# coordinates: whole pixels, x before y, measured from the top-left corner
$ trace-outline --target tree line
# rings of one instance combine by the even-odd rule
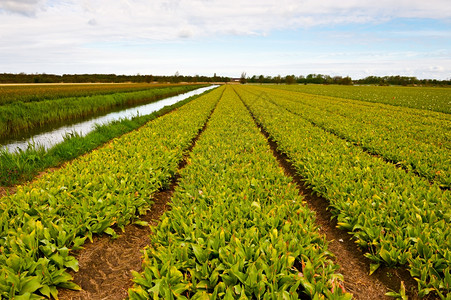
[[[184,76],[177,73],[171,76],[143,75],[127,75],[105,74],[65,74],[61,75],[47,74],[29,74],[21,73],[17,74],[5,73],[0,73],[0,83],[123,83],[127,82],[142,83],[149,83],[156,82],[160,83],[199,82],[229,82],[231,78],[220,76],[202,76],[198,75],[192,76]]]
[[[302,75],[298,76],[292,75],[280,76],[282,75],[272,76],[256,75],[248,76],[243,72],[240,78],[233,78],[221,76],[202,76],[198,75],[192,76],[188,76],[180,75],[178,72],[171,76],[143,75],[89,74],[65,74],[61,75],[49,74],[29,74],[21,73],[17,74],[7,73],[0,73],[0,83],[122,83],[127,82],[146,83],[150,83],[154,82],[163,83],[167,82],[172,83],[186,82],[190,83],[199,82],[224,82],[237,81],[241,83],[278,84],[336,84],[345,85],[360,84],[383,85],[451,85],[451,79],[444,80],[432,79],[419,79],[415,77],[402,76],[398,75],[394,76],[369,76],[362,79],[353,79],[348,76],[344,77],[340,76],[332,76],[320,74],[310,74],[306,76]]]
[[[381,77],[377,76],[369,76],[362,79],[353,79],[348,76],[344,77],[340,76],[332,76],[320,74],[310,74],[306,76],[300,75],[301,76],[289,75],[283,77],[279,75],[274,77],[261,75],[257,76],[247,77],[244,81],[241,77],[241,82],[256,83],[265,84],[263,83],[282,84],[334,84],[345,85],[360,84],[383,85],[400,85],[404,86],[411,85],[451,85],[451,79],[444,80],[430,79],[419,79],[415,77],[402,76],[398,75],[394,76],[385,76]]]

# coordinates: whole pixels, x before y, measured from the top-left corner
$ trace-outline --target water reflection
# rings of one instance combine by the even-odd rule
[[[5,148],[10,152],[13,152],[19,149],[25,150],[31,142],[48,148],[49,148],[63,141],[65,135],[70,134],[75,132],[83,136],[94,130],[94,124],[105,124],[115,120],[130,118],[137,115],[147,115],[159,110],[166,106],[172,105],[189,97],[200,94],[218,86],[207,86],[209,87],[199,88],[199,89],[151,103],[131,108],[125,109],[121,111],[110,113],[106,115],[78,123],[60,127],[47,132],[40,133],[33,136],[11,141],[0,147]]]

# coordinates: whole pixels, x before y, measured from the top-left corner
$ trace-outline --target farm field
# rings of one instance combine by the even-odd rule
[[[364,254],[373,261],[372,270],[376,270],[382,264],[407,266],[412,276],[417,279],[421,297],[435,290],[442,297],[446,297],[451,287],[450,267],[451,215],[451,194],[448,187],[442,190],[438,184],[432,183],[414,173],[400,169],[393,163],[365,152],[359,145],[355,145],[313,123],[298,110],[294,113],[284,106],[284,96],[279,96],[279,91],[271,92],[258,87],[237,87],[237,91],[259,122],[277,143],[281,152],[285,153],[301,175],[314,191],[329,200],[332,211],[336,216],[340,227],[351,232],[360,246],[368,253]],[[438,168],[449,168],[450,150],[444,148],[438,151],[445,159]],[[293,101],[303,101],[303,96],[294,94],[290,96]],[[441,124],[446,125],[447,115],[443,114]],[[397,140],[387,140],[387,144],[396,144]],[[412,143],[412,152],[417,147],[417,143]],[[438,126],[437,130],[448,130]],[[405,121],[400,117],[399,122]]]
[[[85,96],[77,96],[77,90],[70,90],[69,93],[75,93],[75,96],[61,98],[62,94],[51,89],[46,89],[43,93],[38,95],[36,100],[20,101],[21,97],[20,94],[14,93],[15,100],[6,101],[0,105],[0,138],[7,138],[18,134],[22,132],[57,124],[64,124],[70,121],[82,119],[91,116],[111,111],[115,108],[147,103],[193,90],[202,86],[200,85],[182,85],[150,86],[146,89],[141,88],[137,91],[121,91],[113,93],[110,91],[108,94],[104,89],[100,95],[90,91],[91,86],[87,85],[83,91],[89,95]],[[35,87],[31,89],[38,91],[39,87]]]
[[[171,86],[167,84],[141,84],[132,83],[128,84],[49,84],[23,84],[19,85],[5,84],[0,84],[0,105],[3,105],[20,101],[24,103],[27,102],[31,102],[63,98],[76,97],[83,97],[97,95],[103,95],[121,92],[130,92],[164,87],[166,86]]]
[[[29,298],[33,294],[57,298],[56,287],[79,288],[70,282],[71,278],[66,269],[78,270],[78,264],[70,252],[79,249],[87,238],[91,240],[92,234],[105,232],[114,236],[113,224],[122,229],[126,224],[137,220],[137,216],[148,210],[151,203],[150,195],[167,184],[169,179],[177,170],[178,162],[192,139],[203,125],[221,94],[220,89],[215,91],[184,106],[178,110],[155,120],[140,130],[123,136],[98,150],[78,159],[58,171],[48,174],[30,185],[18,187],[16,194],[2,198],[0,202],[1,223],[0,260],[0,286],[2,298],[13,298],[18,295]]]
[[[275,88],[311,94],[344,98],[369,102],[380,103],[392,105],[447,113],[451,113],[451,93],[448,88],[430,87],[411,87],[389,86],[351,86],[329,85],[278,85],[272,87]]]
[[[370,153],[379,155],[385,159],[415,172],[433,182],[437,182],[441,186],[449,189],[451,185],[451,158],[450,154],[451,148],[451,115],[403,108],[394,108],[390,106],[369,104],[364,102],[340,98],[334,98],[308,95],[285,91],[264,89],[252,89],[260,97],[274,103],[290,112],[298,115],[312,123],[312,124],[364,149]],[[277,92],[277,104],[272,97]]]
[[[259,131],[246,108],[231,88],[227,88],[202,135],[197,142],[188,160],[188,165],[181,173],[181,180],[172,198],[172,206],[156,228],[151,247],[145,250],[144,273],[135,275],[136,288],[131,289],[130,299],[165,298],[212,298],[297,299],[303,295],[312,298],[328,297],[338,299],[349,299],[338,287],[342,278],[333,271],[337,268],[331,263],[324,239],[319,236],[312,212],[305,207],[290,178],[286,177],[272,154],[264,137]]]
[[[32,179],[34,176],[48,168],[55,168],[102,145],[107,142],[113,139],[138,128],[150,121],[175,109],[202,95],[197,94],[171,105],[166,105],[162,108],[149,114],[145,114],[117,120],[112,122],[95,125],[92,131],[84,136],[80,134],[70,134],[63,137],[63,141],[49,148],[45,148],[38,143],[30,145],[25,149],[21,151],[10,152],[6,151],[0,151],[0,196],[4,194],[8,191],[14,190],[14,186]]]
[[[333,97],[306,93],[303,86],[259,86],[238,85],[220,87],[147,124],[138,130],[125,135],[47,175],[17,189],[16,193],[0,198],[0,294],[2,298],[32,299],[57,297],[57,288],[81,289],[69,274],[79,270],[76,254],[83,251],[83,245],[102,232],[116,238],[118,229],[127,231],[126,225],[132,223],[148,226],[139,216],[152,208],[152,199],[156,193],[169,188],[169,181],[178,178],[171,200],[170,209],[163,214],[159,223],[153,227],[149,245],[143,251],[142,269],[129,274],[133,284],[128,291],[130,299],[164,298],[225,299],[352,299],[349,278],[342,275],[334,257],[344,254],[328,251],[329,240],[322,234],[316,218],[297,186],[280,165],[269,144],[275,143],[279,154],[287,157],[289,163],[313,193],[321,197],[344,232],[349,232],[362,252],[356,256],[372,261],[368,270],[376,274],[384,267],[396,267],[407,270],[416,284],[400,284],[391,294],[447,299],[451,298],[451,244],[450,139],[451,119],[448,113],[355,100],[347,94]],[[363,299],[363,295],[356,291],[355,299]],[[180,170],[182,160],[187,165]]]

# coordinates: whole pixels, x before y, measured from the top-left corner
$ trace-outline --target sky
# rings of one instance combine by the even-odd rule
[[[262,74],[266,76],[324,74],[335,76],[350,76],[356,79],[372,75],[379,76],[391,75],[414,76],[421,79],[451,79],[451,0],[445,0],[276,0],[246,1],[188,0],[0,0],[0,73],[96,74],[139,74],[172,75],[177,72],[182,75],[195,75],[239,77],[244,71],[249,76]]]

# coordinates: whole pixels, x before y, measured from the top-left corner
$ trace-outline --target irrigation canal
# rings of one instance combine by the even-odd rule
[[[63,141],[65,136],[75,133],[75,132],[83,136],[94,130],[96,124],[105,124],[120,119],[131,118],[138,115],[147,115],[159,110],[166,106],[171,105],[195,95],[201,94],[206,91],[217,87],[217,85],[197,89],[180,95],[163,99],[159,101],[126,109],[120,111],[112,112],[102,116],[98,116],[75,124],[65,125],[35,134],[25,135],[19,138],[13,139],[6,141],[0,145],[0,148],[5,148],[10,152],[27,149],[30,144],[41,145],[48,149],[49,148]]]

